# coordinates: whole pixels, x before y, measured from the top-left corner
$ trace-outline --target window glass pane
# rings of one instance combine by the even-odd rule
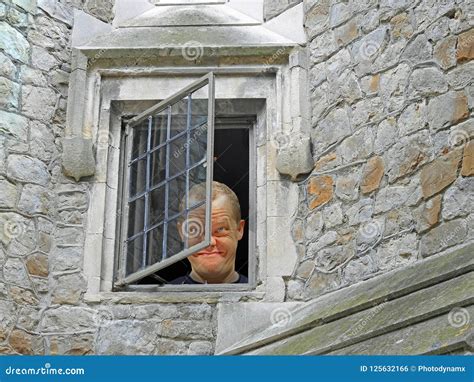
[[[149,198],[150,206],[149,221],[148,226],[150,227],[155,225],[163,221],[165,217],[165,187],[164,185],[154,190],[150,194],[150,200]]]
[[[150,155],[151,161],[151,188],[163,182],[166,178],[166,146],[163,147],[155,151]]]
[[[207,115],[196,114],[200,112],[198,111],[194,114],[192,115],[192,119],[191,130],[195,130],[200,129],[207,128],[207,119],[208,121]],[[195,103],[199,102],[201,100],[196,100]]]
[[[192,94],[191,115],[191,129],[195,129],[201,127],[202,125],[207,123],[208,117],[208,101],[207,97],[208,87],[207,85],[200,90]]]
[[[130,203],[129,202],[128,221],[128,238],[132,237],[138,233],[143,231],[144,227],[145,205],[145,199],[146,198],[142,197]]]
[[[158,114],[153,117],[152,127],[151,148],[152,149],[165,143],[167,139],[167,132],[168,116],[166,108],[165,110]]]
[[[132,160],[142,155],[146,152],[147,148],[148,125],[148,121],[146,120],[133,128],[133,139],[131,153],[131,158]]]
[[[169,186],[168,211],[168,215],[170,218],[176,215],[181,212],[184,207],[185,209],[186,184],[186,174],[179,176],[174,179],[170,181]]]
[[[190,134],[190,141],[193,143],[189,145],[189,165],[190,167],[197,163],[201,161],[206,160],[207,150],[207,121],[205,124],[201,125],[198,129],[194,129]]]
[[[129,167],[130,171],[129,184],[129,195],[131,199],[136,195],[140,194],[144,192],[146,188],[146,159],[142,159],[132,163]]]
[[[204,183],[206,179],[206,168],[205,163],[194,168],[189,171],[189,188],[193,190],[193,194],[189,196],[188,207],[191,207],[197,204],[204,202],[206,197],[205,192],[205,188]],[[202,185],[200,192],[196,191],[196,187],[193,189],[193,185],[194,186],[200,184]]]
[[[183,219],[178,218],[173,220],[169,222],[167,230],[167,257],[171,257],[181,252],[184,248],[184,237],[182,237],[180,230],[181,230],[182,224]]]
[[[207,91],[207,86],[193,95],[191,108],[190,123],[191,129],[189,133],[189,140],[191,143],[189,146],[189,151],[187,154],[189,158],[188,162],[190,167],[191,166],[205,159],[207,154],[208,116],[208,104],[207,99],[194,99],[200,95],[203,95],[202,91]]]
[[[163,224],[152,230],[147,233],[147,265],[151,265],[160,261],[163,259],[163,242],[164,226]]]
[[[188,117],[187,119],[188,111],[188,101],[187,97],[185,97],[171,107],[171,122],[170,139],[177,135],[186,131],[187,127]]]
[[[170,155],[169,157],[170,161],[169,172],[169,176],[172,177],[176,175],[185,171],[186,167],[186,148],[189,144],[187,142],[187,135],[184,135],[170,142]]]
[[[144,267],[142,266],[143,262],[143,235],[142,235],[133,240],[129,241],[126,245],[126,274],[128,275],[137,271]]]

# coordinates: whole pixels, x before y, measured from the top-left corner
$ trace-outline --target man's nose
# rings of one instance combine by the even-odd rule
[[[214,236],[212,235],[211,234],[210,245],[211,246],[216,246],[216,240]]]

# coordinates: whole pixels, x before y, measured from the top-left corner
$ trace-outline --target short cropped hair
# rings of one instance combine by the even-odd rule
[[[230,189],[227,185],[213,180],[212,185],[212,201],[216,200],[220,196],[225,196],[229,202],[233,215],[235,218],[237,223],[239,223],[241,219],[241,213],[240,204],[237,196],[232,189]],[[189,191],[189,199],[201,200],[205,200],[206,196],[206,183],[204,182],[194,185]],[[180,205],[180,211],[183,211],[185,208],[185,198],[182,198]]]

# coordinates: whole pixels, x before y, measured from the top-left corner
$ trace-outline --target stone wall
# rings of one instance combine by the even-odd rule
[[[300,208],[293,222],[292,235],[298,246],[299,264],[287,286],[287,299],[292,300],[305,300],[420,260],[426,257],[474,239],[474,178],[474,144],[470,139],[474,134],[473,106],[474,50],[473,7],[470,1],[438,1],[434,0],[406,1],[373,0],[355,1],[304,0],[305,22],[311,59],[310,84],[312,111],[312,142],[315,168],[308,178],[300,183]]]
[[[70,47],[73,6],[108,22],[113,18],[111,0],[79,0],[62,2],[42,0],[8,0],[0,3],[0,278],[0,354],[207,354],[213,352],[216,322],[214,305],[206,304],[126,304],[110,305],[86,303],[83,298],[86,286],[82,271],[84,235],[90,185],[88,181],[77,183],[61,174],[61,139],[64,135],[69,74],[71,70]]]

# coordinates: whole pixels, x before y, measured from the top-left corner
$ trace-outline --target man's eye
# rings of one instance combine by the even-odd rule
[[[220,227],[216,229],[217,234],[218,233],[222,233],[226,231],[226,228],[224,227]]]

